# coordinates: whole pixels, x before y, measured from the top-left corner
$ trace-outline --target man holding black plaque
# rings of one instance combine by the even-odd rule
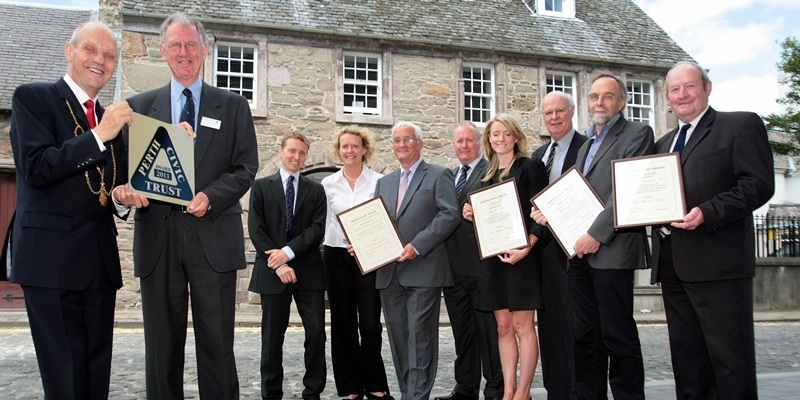
[[[462,218],[457,228],[447,241],[448,256],[453,275],[454,285],[443,289],[445,302],[452,328],[456,351],[454,367],[456,386],[449,395],[436,397],[435,400],[459,400],[478,399],[481,377],[481,369],[486,380],[484,395],[486,399],[503,398],[503,379],[499,355],[497,326],[493,313],[476,309],[476,301],[479,295],[479,286],[487,271],[481,263],[473,223]],[[468,193],[482,188],[481,180],[486,174],[488,161],[480,155],[480,129],[471,122],[465,122],[457,125],[453,135],[453,147],[460,164],[455,172],[455,185],[459,210],[469,200]]]
[[[134,274],[140,278],[144,329],[147,397],[154,399],[183,399],[184,353],[190,295],[197,356],[200,398],[217,399],[239,399],[239,387],[233,348],[233,336],[237,271],[246,267],[240,198],[250,189],[259,165],[253,120],[247,100],[240,95],[208,85],[199,78],[208,50],[206,33],[201,23],[179,12],[168,17],[161,25],[161,52],[173,74],[169,85],[131,97],[128,102],[135,111],[162,121],[179,125],[196,134],[194,143],[195,195],[188,205],[180,206],[159,201],[147,201],[141,195],[128,192],[124,186],[114,192],[115,199],[124,206],[136,206],[134,241]]]
[[[656,153],[679,152],[681,161],[687,213],[683,222],[672,223],[670,227],[653,228],[653,283],[661,282],[667,320],[677,398],[756,399],[757,395],[753,318],[753,278],[755,274],[755,246],[752,212],[770,199],[774,191],[773,160],[764,124],[757,114],[746,112],[718,112],[707,105],[712,85],[705,70],[695,63],[681,61],[668,72],[666,98],[679,121],[679,126],[656,142]]]
[[[589,94],[589,108],[592,124],[585,133],[589,140],[579,149],[576,165],[605,205],[586,233],[579,237],[574,247],[578,257],[572,261],[568,277],[575,341],[574,351],[576,388],[579,399],[606,398],[608,378],[615,399],[644,399],[644,368],[638,332],[633,315],[633,298],[634,270],[647,267],[647,242],[644,228],[614,230],[614,202],[612,190],[612,160],[642,156],[652,153],[654,138],[652,127],[641,123],[628,121],[622,115],[627,99],[626,86],[620,79],[608,74],[601,74],[593,79]]]
[[[547,228],[538,225],[540,229],[536,236],[548,244],[542,251],[543,298],[544,309],[539,311],[538,315],[540,347],[543,379],[548,400],[568,399],[573,390],[575,378],[574,373],[572,321],[568,288],[568,279],[569,261],[557,242]],[[544,97],[541,108],[546,129],[550,135],[551,141],[534,151],[531,158],[543,160],[551,184],[563,173],[574,165],[581,145],[587,140],[585,136],[575,131],[573,127],[574,103],[571,95],[563,92],[553,91]]]
[[[375,287],[379,289],[394,363],[402,398],[408,400],[428,399],[435,380],[438,361],[438,333],[441,293],[442,287],[453,285],[445,242],[459,223],[453,173],[450,169],[427,163],[421,157],[423,145],[421,128],[411,122],[399,122],[392,129],[393,149],[401,168],[379,179],[374,193],[383,197],[401,236],[407,244],[398,260],[377,270]]]

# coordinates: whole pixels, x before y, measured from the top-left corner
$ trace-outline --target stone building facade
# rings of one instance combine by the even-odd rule
[[[121,98],[168,84],[170,73],[159,52],[159,24],[173,11],[183,11],[203,21],[210,37],[210,51],[203,73],[204,81],[242,93],[250,99],[256,127],[260,165],[258,177],[274,173],[278,167],[277,152],[282,134],[298,130],[311,138],[312,144],[304,173],[320,178],[338,167],[329,152],[332,134],[341,126],[358,123],[376,134],[378,151],[371,167],[385,173],[398,167],[390,143],[390,129],[398,121],[412,121],[422,127],[424,140],[423,157],[429,162],[453,166],[452,132],[457,124],[469,118],[480,123],[503,111],[516,117],[529,138],[529,152],[548,140],[539,106],[548,90],[569,90],[576,99],[576,127],[580,132],[588,126],[588,94],[590,76],[603,69],[623,78],[633,93],[629,98],[629,117],[644,119],[660,136],[677,124],[664,99],[664,74],[674,62],[692,59],[630,0],[563,0],[564,10],[549,10],[541,0],[412,0],[403,2],[372,0],[344,2],[325,0],[255,2],[244,0],[195,1],[157,0],[153,1],[101,0],[100,19],[122,32]],[[132,220],[118,224],[125,286],[119,294],[119,307],[139,307],[138,281],[132,275]],[[255,307],[258,297],[247,293],[250,269],[239,272],[239,307]],[[255,257],[248,242],[249,260]],[[247,195],[241,200],[247,209]]]

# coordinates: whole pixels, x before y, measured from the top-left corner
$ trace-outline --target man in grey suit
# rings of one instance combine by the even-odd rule
[[[392,129],[393,150],[402,168],[378,179],[375,194],[382,196],[393,217],[402,238],[407,244],[398,260],[379,269],[376,276],[376,286],[379,290],[389,337],[393,360],[402,397],[406,400],[428,399],[435,380],[438,361],[438,334],[441,288],[453,284],[445,243],[459,222],[452,170],[427,163],[420,157],[423,146],[421,129],[411,122],[399,122]]]
[[[132,97],[128,102],[134,110],[162,121],[177,124],[196,134],[194,149],[196,194],[186,207],[155,201],[148,202],[140,196],[128,193],[124,187],[114,192],[115,200],[124,205],[136,206],[134,242],[134,274],[140,278],[145,339],[146,385],[148,399],[182,399],[184,359],[189,295],[191,299],[193,323],[196,342],[200,397],[211,399],[239,399],[239,389],[233,349],[233,336],[237,270],[245,268],[241,197],[252,185],[258,164],[254,127],[249,105],[244,97],[205,84],[199,76],[208,48],[205,31],[199,22],[178,12],[167,18],[162,25],[160,49],[172,72],[172,80],[167,86]]]
[[[449,259],[455,285],[443,288],[445,303],[451,324],[455,342],[456,356],[454,367],[456,385],[450,395],[437,397],[436,400],[457,400],[478,399],[481,377],[481,369],[486,380],[484,395],[487,399],[502,398],[504,386],[499,354],[497,326],[493,313],[475,309],[479,286],[487,271],[482,266],[475,236],[473,223],[462,218],[457,228],[446,242]],[[485,176],[488,163],[480,154],[480,130],[471,122],[465,122],[457,125],[453,135],[453,146],[460,165],[455,171],[455,184],[459,210],[468,200],[468,193],[481,188],[481,179]]]
[[[589,93],[589,107],[592,123],[586,134],[589,139],[578,152],[576,165],[606,206],[587,230],[577,241],[574,248],[579,258],[572,263],[568,278],[575,340],[575,372],[577,394],[580,399],[595,399],[606,398],[607,389],[606,375],[615,399],[644,399],[644,368],[638,332],[633,315],[633,296],[634,270],[647,267],[647,244],[644,228],[615,230],[611,170],[612,160],[641,156],[652,153],[654,140],[653,129],[645,124],[628,121],[622,116],[627,97],[625,84],[613,75],[601,74],[594,78]]]
[[[536,235],[546,245],[542,252],[542,295],[545,309],[538,311],[539,338],[543,378],[548,400],[568,400],[573,390],[575,382],[574,373],[572,321],[568,285],[569,260],[549,230],[543,226],[539,226],[539,231]],[[542,160],[548,172],[551,183],[575,164],[578,151],[587,138],[573,129],[574,102],[572,96],[564,92],[554,91],[543,97],[541,109],[546,129],[550,135],[551,141],[534,151],[532,158]]]

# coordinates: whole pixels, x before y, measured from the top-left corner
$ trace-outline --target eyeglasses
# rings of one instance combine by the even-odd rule
[[[405,143],[410,144],[418,140],[414,137],[406,137],[404,138],[395,138],[391,141],[395,145],[400,145],[401,143]]]
[[[572,107],[569,107],[565,108],[558,108],[554,110],[549,110],[543,113],[543,114],[545,118],[549,118],[553,116],[554,115],[563,115],[567,113],[567,111]]]
[[[184,47],[187,52],[192,53],[196,52],[199,47],[200,47],[200,43],[196,42],[189,42],[185,43],[175,42],[165,44],[168,50],[173,53],[178,53],[182,50],[180,49]]]

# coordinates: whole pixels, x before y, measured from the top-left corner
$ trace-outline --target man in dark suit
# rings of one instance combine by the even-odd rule
[[[445,242],[459,223],[453,172],[441,166],[426,163],[421,156],[423,144],[421,129],[411,122],[399,122],[392,129],[393,150],[402,168],[378,179],[375,194],[383,197],[403,240],[407,243],[399,259],[379,269],[376,276],[376,288],[379,289],[395,368],[402,397],[407,400],[428,399],[435,380],[438,361],[438,329],[440,308],[441,288],[453,284]]]
[[[132,114],[127,102],[118,102],[105,109],[97,103],[97,95],[113,75],[118,56],[116,39],[107,26],[99,22],[91,22],[79,26],[65,46],[65,55],[68,62],[67,74],[54,84],[34,83],[19,86],[13,95],[10,137],[17,173],[17,209],[12,234],[10,280],[22,286],[46,399],[103,399],[108,398],[116,292],[122,285],[113,208],[108,199],[112,187],[127,182],[123,140],[119,133],[123,125],[131,123]]]
[[[325,192],[322,185],[299,174],[307,158],[310,142],[301,133],[284,135],[279,152],[281,167],[277,173],[266,178],[256,180],[251,191],[248,224],[251,239],[257,254],[249,289],[261,294],[262,314],[261,381],[262,399],[282,399],[284,335],[288,325],[292,297],[296,302],[305,332],[305,367],[303,399],[319,399],[326,382],[324,300],[325,278],[319,246],[323,239],[327,207]]]
[[[539,338],[543,378],[548,400],[568,400],[575,385],[573,353],[574,344],[568,284],[569,261],[560,246],[546,227],[540,226],[538,236],[546,245],[542,252],[543,297],[544,309],[538,311]],[[534,151],[532,158],[541,159],[549,173],[549,179],[551,183],[575,164],[579,148],[587,140],[585,136],[575,131],[573,127],[574,103],[571,95],[555,90],[544,97],[541,108],[546,129],[550,135],[551,141]]]
[[[770,199],[774,191],[773,160],[764,124],[757,114],[746,112],[718,112],[707,105],[712,85],[705,70],[695,63],[681,61],[668,72],[666,98],[679,121],[679,127],[661,138],[655,145],[656,153],[680,152],[686,205],[689,211],[682,222],[672,223],[670,228],[653,228],[653,283],[661,281],[678,398],[727,399],[754,399],[758,397],[756,378],[753,318],[753,278],[755,274],[755,245],[752,212]]]
[[[576,391],[580,399],[597,399],[606,398],[608,378],[615,399],[644,399],[644,367],[637,327],[633,315],[633,296],[634,270],[647,267],[647,242],[644,228],[614,230],[614,208],[611,173],[612,160],[648,155],[652,152],[654,139],[652,128],[645,124],[628,121],[622,116],[627,97],[625,84],[613,75],[602,74],[594,78],[589,93],[589,108],[593,125],[588,128],[586,135],[589,139],[578,151],[576,165],[605,205],[604,209],[596,218],[586,233],[576,241],[574,248],[579,258],[571,264],[568,280],[573,322]]]
[[[167,86],[132,97],[129,102],[134,110],[162,121],[177,124],[196,134],[194,149],[196,194],[186,207],[155,201],[148,201],[139,195],[129,193],[125,187],[115,191],[115,199],[125,206],[136,206],[133,250],[135,275],[141,278],[142,305],[145,339],[147,397],[151,399],[183,399],[183,376],[188,304],[191,295],[192,316],[196,342],[200,397],[212,399],[239,399],[239,388],[233,348],[233,335],[237,270],[246,268],[240,199],[252,184],[258,165],[257,149],[253,121],[248,103],[242,96],[207,85],[199,77],[208,49],[205,31],[199,22],[179,12],[167,18],[162,25],[160,49],[172,72],[172,80]]]
[[[446,243],[448,256],[453,275],[454,284],[443,289],[445,302],[455,341],[456,357],[454,368],[456,386],[449,395],[435,398],[439,400],[478,399],[481,377],[481,367],[486,380],[484,395],[487,399],[502,398],[504,386],[501,366],[499,356],[497,327],[493,313],[475,309],[479,286],[486,272],[481,263],[472,222],[461,218],[458,226]],[[464,122],[457,126],[454,132],[453,146],[460,165],[455,171],[455,185],[459,210],[468,200],[468,193],[481,188],[481,179],[485,176],[488,163],[480,154],[480,130],[472,122]]]

